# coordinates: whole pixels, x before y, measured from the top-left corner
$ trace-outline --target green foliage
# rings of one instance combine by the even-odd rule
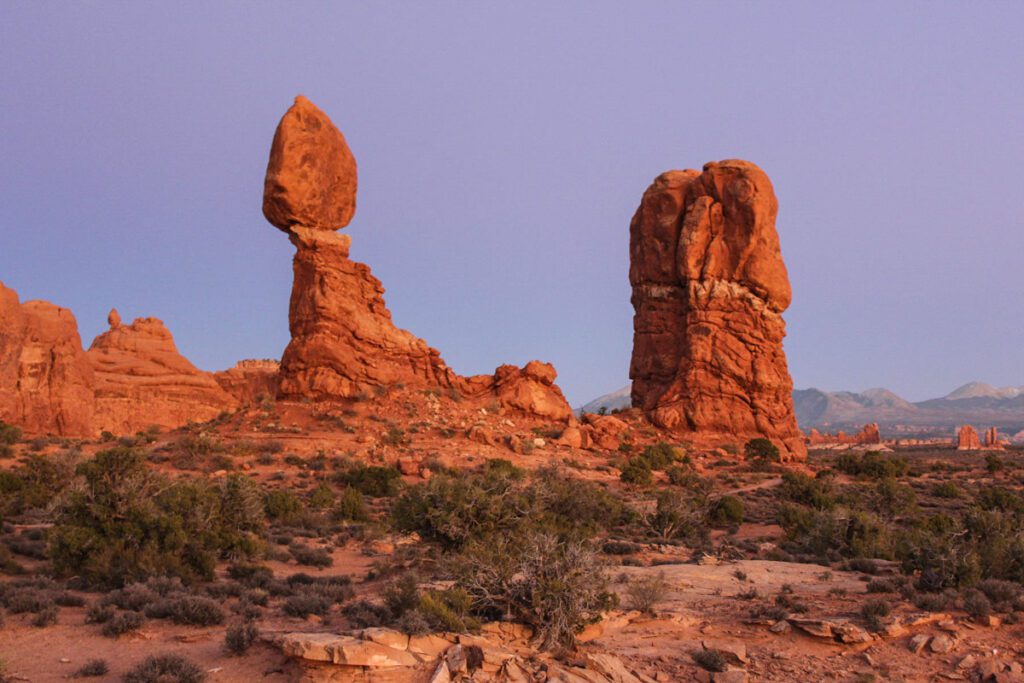
[[[735,496],[728,495],[723,496],[713,503],[709,511],[709,520],[713,526],[722,527],[734,528],[742,524],[744,517],[744,505],[742,500]]]
[[[206,678],[205,672],[199,667],[181,655],[174,654],[150,655],[140,664],[124,675],[123,683],[202,683]]]
[[[358,464],[336,474],[335,478],[338,483],[355,489],[365,496],[378,498],[395,496],[401,488],[402,484],[401,476],[398,470],[393,467],[369,466]]]
[[[779,494],[785,500],[809,506],[819,510],[829,510],[835,507],[836,502],[832,494],[832,480],[827,477],[812,477],[806,474],[798,472],[785,472],[782,476],[782,483],[779,488]]]
[[[639,457],[630,458],[622,468],[620,478],[622,482],[639,486],[650,486],[653,481],[653,476],[650,464],[643,456]]]
[[[539,649],[574,646],[576,634],[587,625],[598,621],[603,613],[617,604],[617,596],[607,591],[607,581],[596,555],[585,541],[565,539],[544,531],[528,530],[519,534],[496,535],[483,541],[473,541],[449,561],[448,568],[457,585],[470,596],[474,614],[484,619],[492,620],[506,615],[533,628]]]
[[[748,441],[744,446],[744,456],[747,461],[759,461],[769,463],[779,462],[781,459],[778,447],[769,440],[765,438],[756,438]]]
[[[242,482],[226,482],[222,490],[202,480],[169,481],[150,470],[142,454],[133,448],[117,447],[97,453],[93,460],[81,464],[77,470],[83,482],[68,493],[63,502],[51,535],[50,554],[57,575],[76,575],[92,585],[114,586],[156,575],[175,576],[187,580],[212,578],[217,557],[255,552],[259,546],[257,532],[260,516]]]
[[[891,606],[888,601],[881,599],[872,599],[867,601],[862,605],[861,614],[865,621],[868,627],[872,631],[881,631],[884,626],[882,618],[891,614]]]
[[[344,521],[362,522],[369,520],[369,514],[362,494],[356,488],[346,487],[343,491],[332,511],[332,515],[335,520]]]
[[[986,470],[991,474],[995,474],[1005,469],[1005,464],[1002,458],[998,454],[990,453],[985,455]]]
[[[259,637],[259,631],[257,626],[251,620],[242,620],[231,625],[226,629],[225,636],[225,649],[232,654],[239,655],[244,654]]]
[[[631,513],[619,500],[595,484],[566,477],[553,469],[543,469],[526,479],[517,471],[489,467],[480,472],[456,472],[436,475],[427,482],[408,489],[392,506],[392,521],[400,531],[418,533],[426,540],[440,544],[444,550],[458,549],[471,540],[485,538],[527,526],[547,529],[561,536],[581,535],[588,536],[600,529],[610,528],[627,520]]]
[[[309,500],[309,506],[315,509],[326,509],[331,507],[334,503],[335,495],[332,489],[326,483],[321,483],[310,493]]]
[[[285,524],[300,524],[306,516],[306,512],[300,498],[292,492],[283,490],[268,491],[264,499],[266,515],[273,521]]]
[[[655,533],[657,537],[664,540],[679,539],[694,547],[706,544],[708,537],[704,499],[690,496],[674,490],[664,490],[658,494],[656,508],[646,519],[647,526]]]
[[[803,506],[786,503],[780,506],[777,514],[779,522],[786,534],[791,551],[807,553],[820,557],[863,557],[889,559],[893,556],[895,542],[888,524],[872,513],[860,510],[852,510],[840,507],[832,510],[817,510]]]
[[[854,453],[843,453],[837,458],[835,466],[840,471],[853,476],[872,479],[889,479],[903,476],[907,473],[908,465],[906,458],[898,455],[885,455],[876,451],[870,451],[861,455]]]
[[[655,470],[664,470],[681,458],[681,455],[676,448],[665,442],[660,442],[654,445],[650,445],[645,448],[643,453],[640,457],[647,461],[650,469]]]
[[[933,496],[941,498],[952,499],[961,498],[963,495],[963,491],[959,488],[955,482],[949,481],[938,483],[932,488],[931,493]]]
[[[20,441],[22,434],[21,428],[2,421],[0,421],[0,444],[7,445],[12,445]]]

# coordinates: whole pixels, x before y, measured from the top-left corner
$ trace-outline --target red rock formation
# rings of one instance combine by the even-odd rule
[[[631,224],[630,273],[635,311],[633,356],[631,361],[632,401],[657,425],[708,440],[726,442],[763,436],[775,442],[787,458],[805,458],[806,448],[793,411],[792,386],[782,345],[786,330],[781,314],[790,304],[791,292],[775,229],[777,203],[769,178],[753,163],[731,160],[706,164],[703,171],[670,171],[658,177],[645,193]]]
[[[234,367],[214,373],[214,378],[221,387],[241,404],[254,404],[266,399],[273,399],[277,393],[278,376],[280,365],[278,361],[270,359],[246,359],[238,362]]]
[[[959,428],[957,436],[957,450],[979,450],[981,446],[978,435],[973,426],[969,425],[965,425]]]
[[[817,429],[811,429],[805,441],[808,446],[821,446],[841,444],[850,445],[869,445],[882,443],[878,423],[870,423],[865,425],[856,434],[850,435],[840,430],[835,436],[828,433],[821,434]]]
[[[115,311],[110,317],[112,327],[94,340],[87,354],[95,374],[96,408],[94,426],[95,431],[109,431],[115,434],[130,434],[153,425],[168,428],[174,428],[192,421],[200,422],[212,419],[222,412],[237,407],[237,401],[221,388],[211,374],[199,370],[178,352],[171,334],[159,319],[141,317],[128,326],[121,325]]]
[[[0,420],[20,426],[28,434],[54,434],[66,436],[92,436],[93,405],[93,374],[82,347],[75,318],[70,310],[42,301],[30,301],[20,304],[17,294],[0,283]]]
[[[287,233],[295,226],[324,230],[336,230],[349,224],[355,212],[357,181],[356,162],[343,136],[326,115],[301,94],[279,122],[273,141],[265,179],[263,212],[269,222]]]
[[[998,429],[993,426],[986,430],[984,440],[984,448],[992,450],[1002,450],[1004,447],[998,436]]]
[[[327,116],[301,96],[283,117],[275,135],[265,182],[264,213],[270,222],[287,233],[296,250],[293,262],[294,278],[289,311],[291,340],[281,360],[277,395],[282,398],[323,400],[353,397],[380,387],[400,384],[412,388],[449,389],[479,400],[496,400],[507,410],[557,420],[570,420],[573,413],[554,382],[555,372],[551,366],[534,361],[521,370],[512,366],[500,366],[494,376],[461,377],[446,366],[438,351],[419,338],[395,326],[383,298],[384,289],[366,265],[349,260],[350,238],[333,232],[349,223],[355,210],[356,163],[344,139]]]

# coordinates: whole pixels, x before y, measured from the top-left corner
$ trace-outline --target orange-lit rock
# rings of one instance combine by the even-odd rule
[[[67,436],[92,436],[94,405],[93,390],[94,376],[82,347],[75,318],[71,311],[43,301],[20,302],[16,293],[0,283],[0,420],[20,426],[27,434],[53,434]]]
[[[645,193],[631,224],[630,269],[634,309],[634,345],[630,371],[633,405],[640,408],[659,426],[707,440],[730,442],[763,436],[778,444],[785,457],[801,459],[807,454],[804,439],[797,426],[792,403],[792,386],[782,345],[786,327],[781,315],[791,301],[791,291],[775,228],[777,201],[767,175],[751,162],[730,160],[705,165],[704,170],[670,171],[658,177]]]
[[[277,393],[278,375],[280,367],[279,361],[268,359],[246,359],[238,362],[234,367],[214,373],[213,377],[221,387],[241,404],[251,404],[274,398]]]
[[[356,162],[343,136],[327,116],[301,94],[282,118],[275,132],[265,178],[263,212],[269,222],[285,232],[295,226],[323,230],[337,230],[349,224],[355,212],[357,181]]]
[[[178,352],[171,334],[160,320],[153,318],[139,318],[129,325],[117,324],[94,340],[87,355],[95,376],[96,407],[94,425],[95,431],[109,431],[115,434],[131,434],[154,425],[166,428],[178,427],[192,421],[201,422],[214,418],[222,412],[236,408],[238,402],[220,387],[211,374],[198,369]]]
[[[495,374],[464,378],[449,369],[438,352],[421,339],[395,325],[383,298],[384,288],[365,265],[349,259],[350,238],[333,231],[347,224],[355,211],[356,163],[341,134],[321,111],[300,96],[279,124],[272,147],[265,184],[264,213],[270,222],[287,233],[296,250],[293,262],[294,278],[289,310],[291,339],[281,359],[277,395],[286,400],[324,400],[356,397],[382,387],[401,385],[410,388],[436,389],[483,401],[496,401],[506,410],[559,421],[568,421],[573,413],[554,382],[554,367],[535,361],[522,368],[500,366]]]
[[[957,450],[978,450],[982,447],[977,433],[973,426],[969,425],[964,425],[958,430],[957,437]]]

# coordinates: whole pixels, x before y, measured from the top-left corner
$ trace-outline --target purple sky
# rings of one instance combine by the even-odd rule
[[[260,213],[263,174],[274,127],[297,92],[312,98],[344,132],[358,160],[360,190],[351,251],[383,281],[395,322],[429,341],[459,373],[491,372],[500,363],[551,360],[573,405],[625,384],[632,340],[627,251],[629,221],[647,184],[661,171],[737,156],[766,169],[780,199],[779,231],[794,290],[786,349],[796,386],[851,390],[883,385],[913,399],[932,398],[974,378],[998,384],[1024,384],[1020,305],[1024,291],[1024,2],[621,3],[584,2],[446,3],[136,3],[5,2],[0,15],[0,277],[26,299],[44,298],[74,309],[86,346],[103,328],[111,305],[127,319],[150,314],[166,320],[181,350],[201,368],[220,369],[243,357],[278,357],[286,344],[292,246]]]

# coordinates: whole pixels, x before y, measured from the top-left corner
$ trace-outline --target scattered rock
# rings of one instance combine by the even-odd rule
[[[932,638],[929,644],[929,648],[932,652],[941,654],[949,652],[955,647],[955,640],[946,634],[938,634]]]
[[[929,636],[925,634],[916,634],[908,641],[908,649],[915,654],[920,654],[928,643],[929,641]]]

